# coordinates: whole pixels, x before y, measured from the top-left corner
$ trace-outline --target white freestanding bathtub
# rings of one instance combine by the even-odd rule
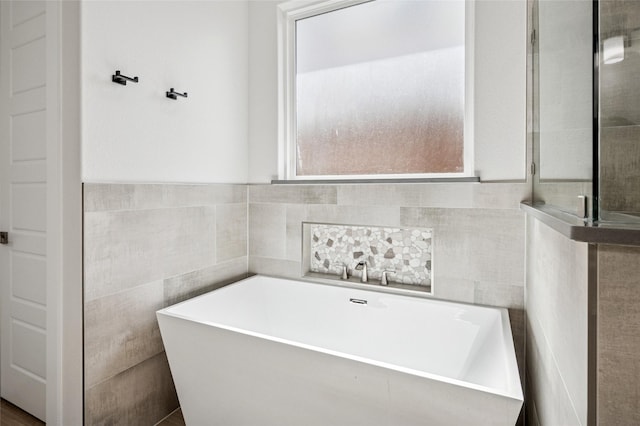
[[[515,425],[523,400],[507,311],[503,309],[476,306],[351,288],[260,276],[256,276],[156,312],[163,341],[187,426],[232,425],[266,426],[415,425]]]

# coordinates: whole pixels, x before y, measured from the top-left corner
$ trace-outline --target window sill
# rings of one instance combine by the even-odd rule
[[[320,184],[324,185],[329,184],[370,184],[401,183],[480,183],[480,177],[439,177],[437,178],[392,178],[378,179],[374,178],[366,179],[314,179],[278,180],[272,180],[270,184],[277,185],[285,185],[292,184],[307,185]]]

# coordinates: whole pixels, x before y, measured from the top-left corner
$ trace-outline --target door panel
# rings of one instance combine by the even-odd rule
[[[36,111],[12,117],[11,127],[12,137],[14,142],[13,147],[12,157],[14,161],[18,161],[39,160],[46,159],[46,144],[45,111]]]
[[[0,9],[0,152],[0,227],[9,233],[9,244],[0,246],[1,311],[0,394],[4,398],[41,419],[45,420],[46,404],[46,295],[47,261],[46,253],[47,221],[46,94],[46,27],[45,2],[1,1]]]
[[[30,41],[23,45],[12,47],[11,52],[11,58],[12,84],[11,91],[13,95],[36,88],[41,87],[45,84],[46,74],[46,69],[41,63],[38,67],[34,62],[35,58],[46,58],[46,49],[44,36]]]
[[[30,232],[46,232],[46,186],[42,183],[12,182],[10,187],[11,199],[12,227],[14,231],[18,230]],[[15,165],[10,169],[16,169]],[[24,170],[20,171],[24,174]]]
[[[14,367],[20,369],[24,372],[37,378],[41,378],[46,376],[46,364],[40,354],[46,351],[46,335],[41,328],[18,320],[14,318],[12,321],[12,333],[14,337],[12,348],[12,356]]]
[[[11,254],[11,263],[10,267],[14,281],[24,284],[19,287],[14,287],[14,297],[42,306],[46,306],[46,260],[44,256],[14,250]]]

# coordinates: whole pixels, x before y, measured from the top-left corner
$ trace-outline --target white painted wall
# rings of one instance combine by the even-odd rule
[[[84,0],[82,6],[82,173],[84,182],[184,182],[243,183],[247,181],[248,63],[248,8],[246,0],[216,1],[110,1]],[[110,82],[115,69],[141,80],[138,84],[129,83],[126,87]],[[164,93],[172,87],[181,92],[188,92],[188,99],[169,100]]]
[[[526,62],[527,32],[527,14],[526,1],[516,0],[477,0],[475,8],[475,79],[474,83],[475,159],[476,174],[484,181],[526,179]]]
[[[593,175],[592,158],[593,131],[592,70],[593,57],[592,22],[592,2],[572,1],[540,1],[538,7],[538,28],[539,124],[539,175],[541,180],[579,180],[590,181]]]
[[[475,109],[475,171],[484,181],[501,180],[525,180],[526,138],[526,65],[527,21],[525,1],[502,0],[477,0],[475,6],[475,59],[474,63]],[[277,38],[276,7],[280,0],[258,0],[249,2],[249,87],[249,183],[264,183],[276,178],[278,165],[277,104]]]
[[[277,23],[276,6],[278,1],[257,1],[249,1],[249,125],[248,178],[250,183],[265,183],[277,178],[278,168],[278,127],[277,30]]]

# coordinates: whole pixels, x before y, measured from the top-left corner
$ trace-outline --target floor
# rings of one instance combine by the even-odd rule
[[[0,402],[0,426],[38,426],[45,425],[45,423],[34,417],[12,404],[3,399]],[[169,425],[173,425],[171,422]]]
[[[184,420],[180,409],[175,410],[170,416],[166,417],[163,421],[159,422],[156,426],[185,426],[185,422]]]
[[[45,423],[27,413],[14,405],[3,399],[0,402],[0,426],[44,426]],[[176,409],[172,414],[156,425],[157,426],[186,426],[180,409]]]

